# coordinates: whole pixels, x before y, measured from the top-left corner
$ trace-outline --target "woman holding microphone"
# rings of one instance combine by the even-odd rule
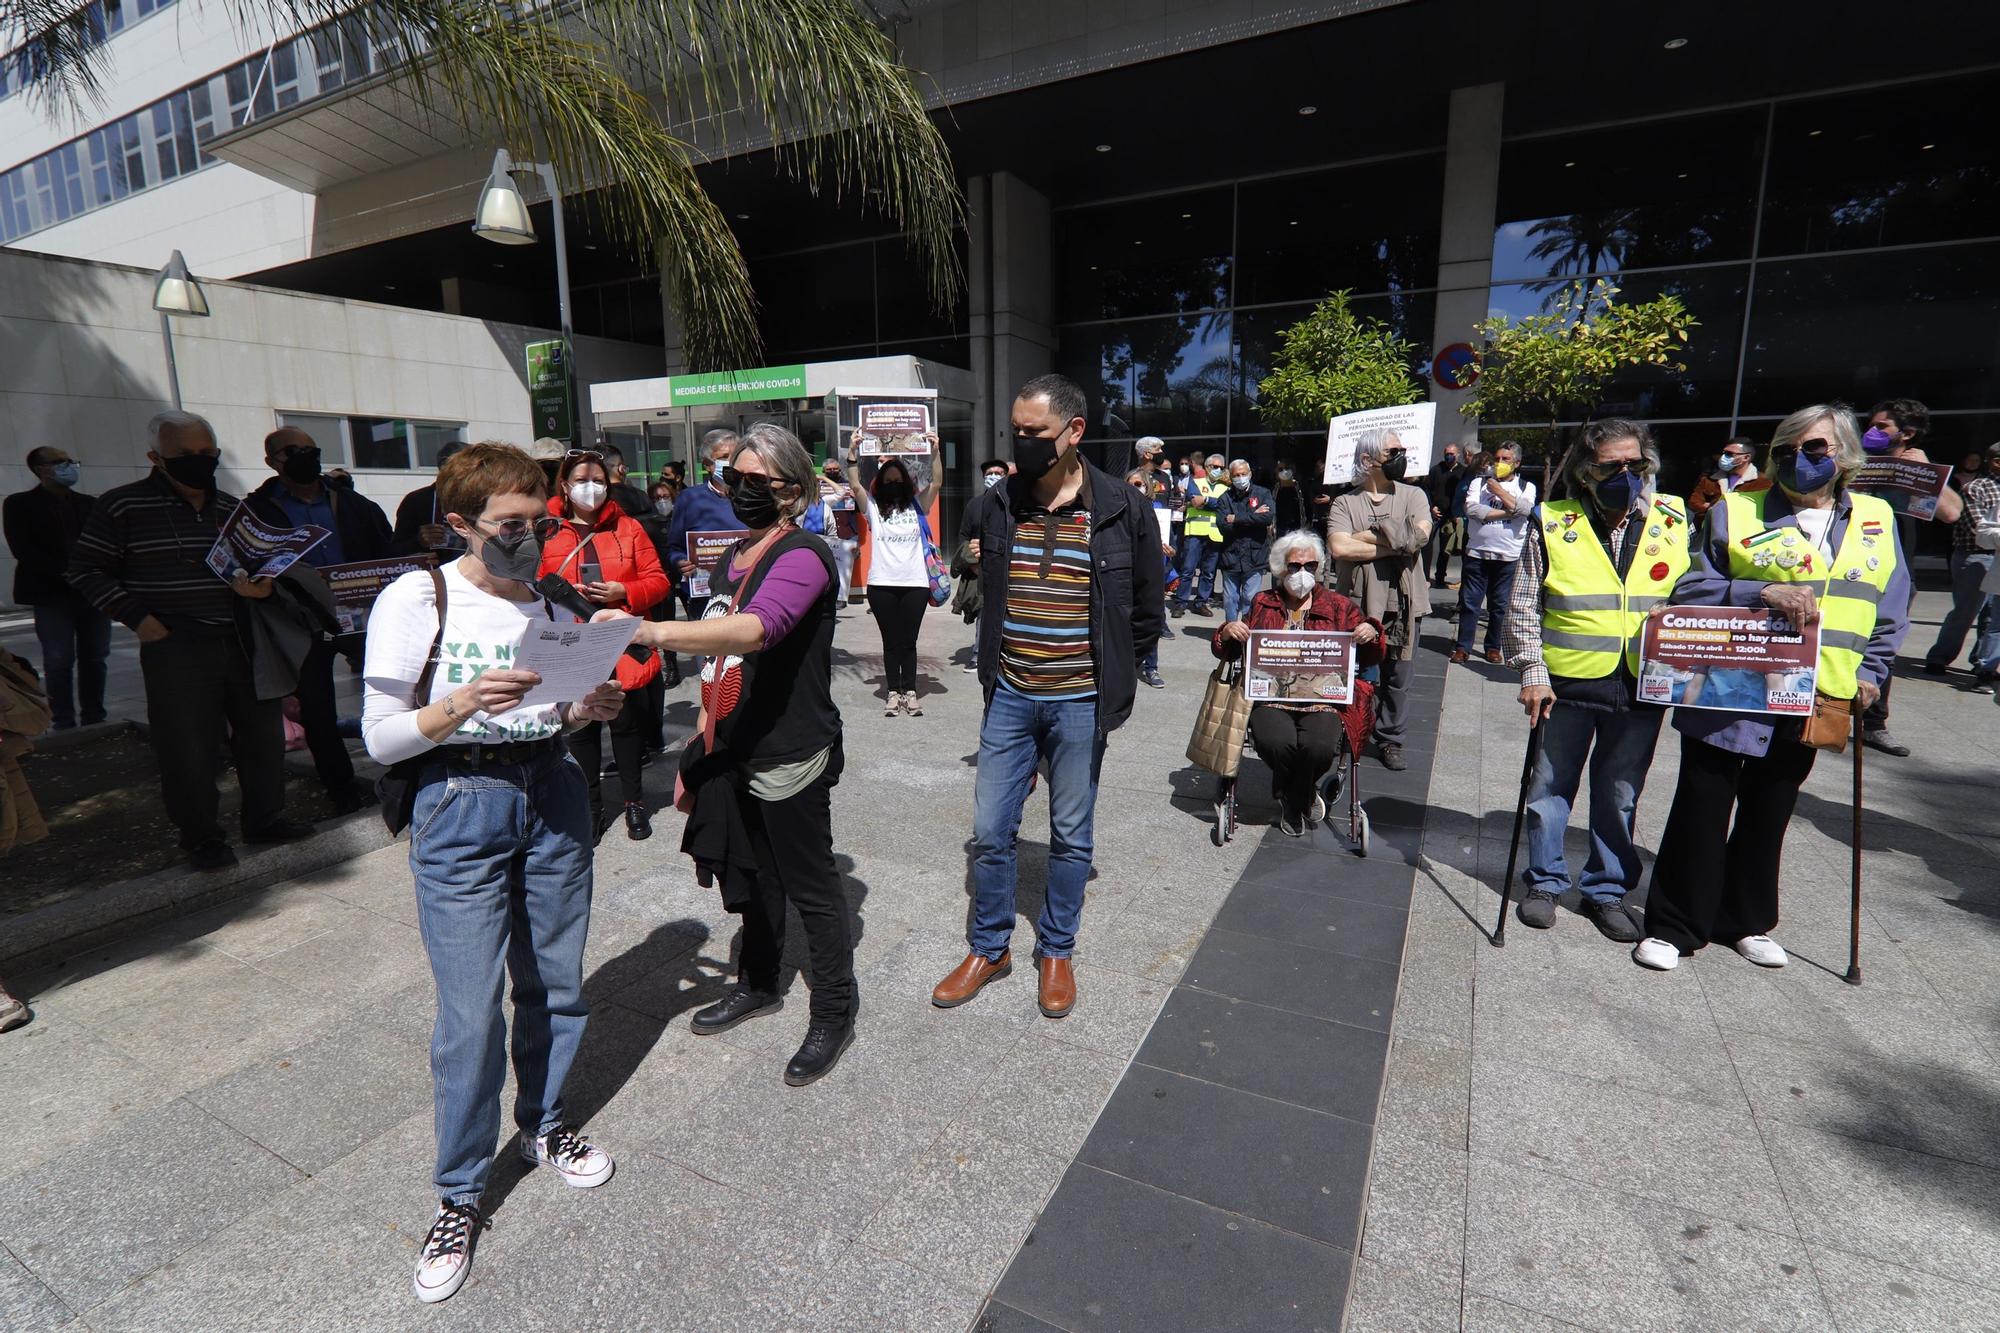
[[[513,446],[481,442],[453,456],[438,472],[439,511],[467,552],[439,570],[405,574],[379,596],[368,622],[363,728],[369,754],[415,792],[406,809],[420,929],[438,991],[431,1057],[435,1094],[437,1214],[421,1248],[414,1279],[416,1297],[427,1304],[451,1297],[466,1279],[483,1219],[478,1206],[493,1160],[507,1060],[504,986],[511,972],[518,1151],[532,1164],[551,1166],[568,1185],[588,1188],[610,1179],[614,1162],[565,1121],[561,1092],[586,1024],[582,964],[592,891],[592,834],[584,775],[565,747],[563,734],[617,717],[624,694],[608,681],[577,702],[522,705],[539,676],[505,666],[531,621],[557,616],[531,588],[539,575],[542,543],[559,522],[547,513],[541,465]]]

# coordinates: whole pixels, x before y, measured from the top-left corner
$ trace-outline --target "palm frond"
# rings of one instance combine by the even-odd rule
[[[53,118],[81,119],[103,102],[106,61],[100,19],[76,0],[0,0],[0,53],[19,48],[26,61],[26,94],[38,111]]]

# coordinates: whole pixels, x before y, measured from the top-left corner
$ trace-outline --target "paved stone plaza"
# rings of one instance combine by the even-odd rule
[[[728,976],[735,923],[693,879],[669,811],[651,842],[604,841],[587,971],[595,1010],[569,1103],[620,1165],[606,1189],[572,1192],[503,1158],[472,1282],[445,1306],[418,1307],[408,1275],[433,1207],[427,1038],[433,1008],[403,848],[395,846],[83,956],[9,975],[38,1016],[0,1044],[0,1329],[1197,1330],[1638,1328],[1965,1329],[2000,1327],[1999,831],[1991,818],[2000,724],[1993,702],[1918,675],[1897,682],[1896,730],[1921,753],[1902,762],[1870,753],[1865,986],[1845,986],[1849,759],[1822,756],[1791,830],[1782,974],[1713,951],[1671,975],[1643,973],[1578,915],[1487,945],[1526,732],[1503,672],[1427,661],[1419,689],[1443,702],[1436,745],[1413,744],[1413,774],[1363,771],[1380,824],[1367,862],[1280,838],[1253,776],[1237,841],[1211,845],[1206,782],[1181,757],[1209,655],[1198,638],[1164,644],[1165,692],[1147,691],[1108,751],[1072,1017],[1040,1019],[1027,966],[961,1010],[933,1010],[927,990],[962,955],[977,685],[959,670],[970,630],[938,612],[923,638],[926,718],[880,717],[874,627],[859,611],[843,620],[836,658],[850,764],[835,797],[836,843],[860,927],[861,1037],[833,1076],[804,1090],[778,1080],[806,1019],[802,984],[779,1017],[702,1040],[685,1023]],[[1037,911],[1047,805],[1037,796],[1024,825],[1022,916]],[[1642,812],[1644,845],[1657,843],[1679,752],[1667,731]],[[1927,646],[1943,599],[1926,594],[1910,641]],[[1242,1036],[1259,1024],[1311,1037],[1283,1043]]]

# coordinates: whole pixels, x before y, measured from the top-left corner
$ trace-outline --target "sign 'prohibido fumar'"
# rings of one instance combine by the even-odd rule
[[[1779,613],[1766,609],[1678,605],[1647,619],[1643,633],[1638,698],[1649,703],[1699,709],[1806,716],[1813,708],[1820,627],[1796,628]]]
[[[573,416],[568,362],[561,339],[528,342],[524,347],[528,384],[535,435],[568,442],[573,440]]]

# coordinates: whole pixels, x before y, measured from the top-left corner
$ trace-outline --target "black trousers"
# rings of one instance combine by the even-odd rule
[[[161,776],[163,803],[170,819],[178,828],[183,849],[221,838],[216,775],[226,731],[242,793],[240,828],[249,838],[281,818],[284,811],[284,744],[280,701],[257,699],[250,664],[233,626],[188,626],[174,628],[164,640],[141,646],[141,666],[146,691],[149,729]]]
[[[1780,731],[1764,757],[1740,755],[1683,735],[1679,780],[1654,869],[1645,912],[1647,933],[1676,946],[1685,956],[1712,942],[1729,944],[1748,936],[1768,934],[1778,922],[1780,865],[1784,836],[1801,787],[1813,767],[1816,752]]]
[[[1273,773],[1273,795],[1290,815],[1301,815],[1310,809],[1315,786],[1341,759],[1347,741],[1342,718],[1338,712],[1308,712],[1260,704],[1251,709],[1249,727],[1254,748]]]
[[[333,673],[340,651],[334,642],[321,641],[313,646],[302,665],[296,691],[300,712],[300,720],[318,777],[329,792],[340,792],[355,780],[355,769],[344,738],[339,735]]]
[[[643,800],[642,779],[643,724],[646,708],[641,692],[628,692],[620,712],[608,725],[622,801],[637,804]],[[567,741],[585,775],[594,830],[602,825],[601,769],[603,740],[608,724],[592,723],[570,734]]]
[[[829,794],[844,768],[844,753],[837,739],[823,774],[803,790],[784,800],[767,803],[744,794],[739,806],[759,866],[752,902],[745,908],[739,978],[743,985],[772,994],[777,991],[787,928],[787,902],[798,910],[807,937],[811,1019],[816,1023],[843,1024],[852,1020],[858,1001],[848,906],[833,855]]]
[[[867,598],[882,638],[886,687],[891,692],[914,692],[916,688],[917,642],[925,610],[929,604],[929,588],[907,587],[879,587],[871,584],[867,589]]]

